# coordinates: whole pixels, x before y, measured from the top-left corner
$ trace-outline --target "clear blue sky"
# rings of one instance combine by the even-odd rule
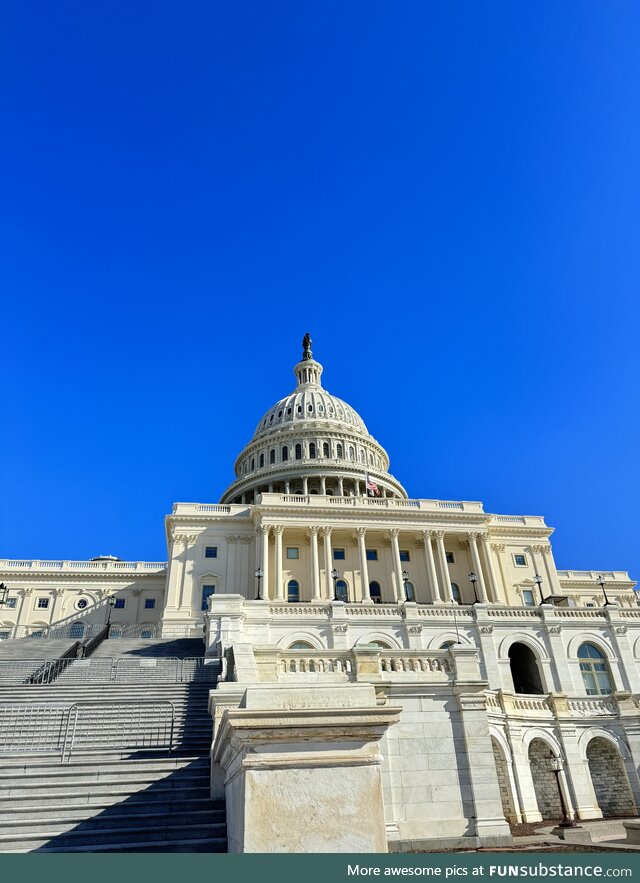
[[[640,426],[638,348],[640,260],[640,8],[633,2],[337,2],[309,3],[11,2],[4,3],[0,61],[4,80],[0,240],[3,298],[0,556],[77,559],[108,552],[128,559],[165,558],[163,519],[174,501],[215,501],[232,479],[232,463],[269,405],[291,389],[301,336],[310,329],[328,388],[354,405],[391,456],[393,472],[413,496],[483,500],[488,512],[544,514],[557,531],[553,540],[558,567],[628,569],[640,579],[638,436]]]

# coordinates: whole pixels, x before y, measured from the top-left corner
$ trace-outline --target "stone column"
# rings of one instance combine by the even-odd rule
[[[323,527],[325,569],[325,594],[326,600],[331,601],[333,598],[333,583],[331,575],[332,567],[332,552],[331,539],[332,527]]]
[[[402,565],[400,558],[399,543],[399,530],[393,527],[390,532],[393,566],[395,577],[395,584],[396,602],[400,603],[405,600],[403,588]]]
[[[306,475],[304,475],[302,481],[302,495],[307,497],[308,493],[308,479]]]
[[[489,542],[488,535],[483,533],[481,536],[481,542],[485,560],[489,585],[489,590],[490,600],[494,602],[503,602],[504,598],[500,590],[494,566],[491,549]]]
[[[538,556],[542,557],[542,546],[538,545],[533,545],[529,547],[529,552],[534,568],[535,573],[543,577],[543,581],[540,587],[536,586],[537,592],[535,593],[536,597],[536,604],[538,601],[538,596],[540,593],[540,589],[542,589],[542,595],[545,599],[553,593],[553,588],[548,579],[548,575],[544,566],[540,561]]]
[[[326,477],[321,475],[320,480],[320,494],[322,495],[326,495]]]
[[[368,568],[366,554],[366,545],[365,541],[366,531],[363,527],[356,528],[360,563],[361,585],[362,601],[371,601],[369,586]]]
[[[473,804],[474,834],[478,837],[491,839],[492,845],[508,844],[512,842],[510,828],[504,817],[495,762],[487,717],[485,689],[486,683],[481,678],[476,648],[452,649],[456,673],[453,689],[459,709],[453,731],[462,749],[460,760],[462,768],[467,767],[467,793]]]
[[[451,582],[449,574],[448,567],[446,560],[446,553],[444,545],[444,541],[445,531],[435,531],[436,542],[438,555],[438,562],[440,574],[441,586],[441,594],[443,599],[447,602],[454,602],[451,587]]]
[[[338,480],[338,495],[340,496],[344,496],[344,490],[343,479],[340,475],[337,480]]]
[[[261,544],[261,566],[263,573],[261,592],[261,597],[264,601],[269,599],[269,533],[270,529],[268,525],[261,525],[260,530],[262,543]]]
[[[438,582],[431,538],[432,532],[427,530],[422,532],[425,556],[425,561],[430,600],[435,603],[442,601],[438,587]]]
[[[542,555],[544,567],[551,593],[556,594],[563,594],[563,591],[560,585],[555,568],[552,562],[552,551],[550,545],[541,545],[540,550]]]
[[[225,593],[232,594],[237,593],[237,589],[235,585],[236,561],[236,546],[238,537],[233,535],[226,535],[227,547],[227,563],[226,574]]]
[[[310,526],[312,568],[312,601],[317,601],[321,600],[320,589],[319,557],[318,542],[318,531],[320,529],[316,526]]]
[[[480,600],[483,604],[487,602],[487,597],[483,573],[477,545],[477,538],[479,534],[473,532],[468,534],[468,540],[474,569],[478,578],[478,583],[477,583],[480,596]]]
[[[281,525],[276,525],[274,529],[275,539],[275,596],[278,601],[284,601],[283,566],[283,535],[284,527]]]

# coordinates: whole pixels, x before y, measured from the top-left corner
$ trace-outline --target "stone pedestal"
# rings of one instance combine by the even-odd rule
[[[400,709],[377,706],[373,686],[356,684],[314,689],[268,685],[247,688],[240,708],[225,707],[218,719],[211,758],[219,770],[219,788],[224,777],[229,852],[331,853],[381,853],[387,850],[380,767],[382,761],[379,742],[389,726],[399,719]]]

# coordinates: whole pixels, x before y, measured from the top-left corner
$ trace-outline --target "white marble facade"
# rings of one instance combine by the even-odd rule
[[[274,771],[249,772],[244,752],[253,752],[261,704],[285,693],[291,709],[305,695],[306,710],[287,738],[279,731],[283,756],[297,756],[302,732],[323,717],[324,734],[311,761],[326,795],[342,786],[345,811],[351,798],[361,809],[380,788],[382,813],[369,832],[354,826],[352,841],[368,852],[380,849],[380,824],[390,848],[508,842],[508,822],[533,821],[562,813],[582,819],[634,814],[640,798],[640,610],[627,572],[557,571],[550,540],[553,531],[541,516],[488,514],[480,502],[413,499],[389,470],[389,457],[352,408],[322,388],[322,370],[306,337],[302,360],[295,366],[296,389],[267,411],[235,465],[235,479],[218,504],[178,503],[166,519],[168,562],[159,564],[102,558],[92,562],[0,562],[0,580],[8,586],[11,605],[0,606],[0,637],[8,638],[76,623],[98,626],[106,621],[109,595],[122,599],[112,613],[114,625],[165,636],[205,635],[208,654],[223,657],[226,677],[211,697],[216,724],[213,787],[233,801],[232,849],[259,849],[265,842],[255,811],[270,788],[279,789],[295,815],[301,785]],[[329,687],[338,696],[367,696],[367,710],[352,698],[340,713],[322,698]],[[344,720],[345,756],[337,756],[331,713]],[[289,850],[328,850],[333,838],[315,842],[311,832]],[[371,741],[358,742],[363,722],[371,719]],[[316,794],[328,827],[333,805]],[[243,810],[238,790],[256,795]]]

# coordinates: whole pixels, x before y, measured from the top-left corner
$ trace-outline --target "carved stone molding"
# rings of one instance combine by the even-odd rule
[[[500,553],[504,552],[505,548],[505,544],[501,543],[492,543],[491,545],[491,549],[495,552]]]
[[[198,534],[175,534],[174,537],[174,541],[188,545],[196,542],[198,538]]]
[[[423,632],[423,627],[420,625],[410,625],[407,630],[409,634],[415,635],[419,635]]]
[[[615,629],[615,633],[618,635],[624,635],[626,634],[628,629],[626,625],[620,625],[622,626],[617,626]]]
[[[337,634],[345,634],[348,630],[349,626],[346,624],[341,624],[333,626],[333,632]]]
[[[547,627],[547,630],[548,634],[553,635],[557,635],[561,633],[561,626],[559,625],[552,625]]]
[[[234,545],[239,539],[239,537],[234,535],[227,535],[226,538],[227,543],[230,544]]]
[[[244,535],[246,536],[241,536],[240,539],[241,544],[248,545],[253,541],[252,536],[248,536]]]
[[[481,626],[479,630],[481,634],[487,635],[491,635],[492,634],[494,630],[494,626],[492,624],[489,624]]]

